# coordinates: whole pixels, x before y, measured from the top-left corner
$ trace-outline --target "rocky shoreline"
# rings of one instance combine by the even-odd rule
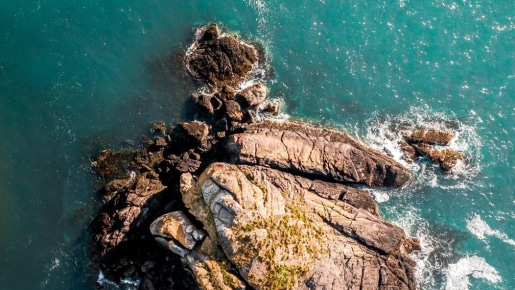
[[[128,278],[139,281],[139,289],[416,289],[415,263],[408,254],[421,248],[417,240],[407,237],[402,229],[382,219],[376,204],[368,192],[352,187],[356,185],[379,187],[402,187],[410,181],[410,172],[392,158],[366,146],[342,131],[290,121],[256,121],[256,111],[273,116],[279,112],[278,104],[266,102],[267,89],[265,84],[257,82],[245,88],[240,87],[260,60],[256,49],[230,35],[221,34],[215,24],[209,24],[198,29],[184,62],[191,76],[205,81],[205,87],[191,95],[192,103],[202,115],[202,120],[181,123],[171,128],[159,123],[153,126],[154,140],[138,152],[114,152],[107,150],[96,155],[92,168],[107,181],[101,192],[107,203],[91,223],[92,240],[89,250],[92,261],[98,265],[106,277],[116,282]],[[458,153],[435,148],[434,144],[446,145],[453,136],[443,132],[423,131],[403,132],[406,142],[400,145],[409,160],[424,154],[439,164],[443,170],[449,170],[463,157]]]

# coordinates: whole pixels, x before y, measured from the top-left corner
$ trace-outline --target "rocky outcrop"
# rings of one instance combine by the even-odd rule
[[[257,121],[261,112],[271,115],[278,112],[279,103],[266,100],[267,87],[259,82],[242,89],[241,84],[258,62],[255,48],[229,35],[221,35],[214,23],[199,29],[186,57],[186,65],[192,75],[205,81],[209,86],[192,95],[193,103],[202,115],[203,121],[181,122],[169,131],[163,123],[154,124],[151,131],[156,134],[142,150],[122,152],[102,151],[91,165],[106,182],[102,192],[106,204],[91,224],[92,237],[91,256],[106,276],[115,281],[127,278],[140,280],[140,289],[245,289],[416,289],[414,263],[407,254],[420,248],[418,241],[406,237],[402,229],[381,219],[377,205],[368,192],[351,186],[404,186],[410,179],[410,172],[391,158],[365,145],[341,131],[293,122]],[[195,280],[184,271],[183,266],[187,268]],[[406,145],[415,151],[416,144]]]
[[[453,137],[451,132],[440,131],[432,129],[419,129],[411,132],[405,131],[401,133],[406,142],[400,140],[399,145],[406,161],[410,162],[421,156],[425,156],[438,165],[445,172],[451,171],[458,163],[460,161],[464,161],[465,157],[462,153],[452,149],[443,147],[449,145]]]
[[[340,184],[326,184],[320,186],[310,180],[261,166],[235,165],[214,162],[197,180],[188,174],[182,178],[181,189],[184,201],[194,216],[203,223],[212,242],[219,244],[227,258],[237,269],[241,279],[256,289],[412,289],[416,288],[413,270],[414,262],[408,257],[404,244],[411,244],[400,228],[381,220],[374,206],[359,203],[352,205],[354,199],[372,201],[366,192],[350,189],[356,197],[345,200],[347,190]],[[345,192],[336,199],[326,199],[341,190]],[[189,255],[199,255],[194,250]]]
[[[245,127],[245,132],[228,136],[225,146],[230,163],[256,164],[263,165],[299,174],[303,174],[314,177],[350,183],[359,183],[371,186],[389,186],[400,187],[410,180],[410,174],[406,168],[396,162],[391,158],[365,146],[343,132],[324,128],[318,128],[296,123],[267,121],[262,123],[253,124]]]
[[[453,134],[450,132],[440,131],[432,129],[420,129],[410,132],[402,132],[402,136],[406,139],[408,143],[424,143],[432,145],[449,145],[449,144],[453,137]]]
[[[205,80],[212,86],[219,89],[226,85],[234,87],[244,80],[247,75],[254,67],[258,60],[258,55],[256,50],[253,46],[237,40],[234,36],[221,35],[215,23],[199,28],[196,34],[194,42],[188,51],[186,58],[186,65],[190,73],[194,76]]]
[[[437,149],[432,146],[428,144],[416,144],[412,146],[420,153],[426,156],[434,162],[438,164],[443,171],[449,171],[457,165],[458,161],[464,160],[464,155],[460,152],[454,150],[448,149]]]

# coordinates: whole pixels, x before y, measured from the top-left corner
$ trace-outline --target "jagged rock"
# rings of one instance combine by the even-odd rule
[[[403,159],[409,162],[410,162],[414,161],[417,156],[417,153],[414,147],[407,143],[403,141],[399,141],[398,143],[403,154]]]
[[[262,83],[258,83],[246,88],[240,92],[236,95],[236,99],[242,99],[246,106],[254,107],[254,108],[261,104],[265,100],[267,92],[267,87]]]
[[[111,199],[107,206],[103,210],[92,222],[91,226],[94,234],[93,239],[93,245],[95,250],[93,259],[100,260],[123,241],[131,228],[142,221],[146,219],[146,214],[150,205],[147,202],[151,197],[167,189],[158,179],[151,179],[141,176],[136,178],[132,186],[128,187],[123,187],[124,191],[119,193]]]
[[[449,132],[440,131],[432,129],[427,130],[425,129],[419,129],[412,132],[402,132],[402,136],[410,143],[423,143],[435,145],[440,145],[444,146],[449,144],[453,137],[453,134]]]
[[[203,114],[207,116],[211,116],[214,114],[214,110],[213,105],[211,102],[211,95],[204,94],[200,93],[194,93],[190,96],[193,101],[193,102],[199,111]]]
[[[197,228],[182,211],[176,211],[174,212],[166,213],[155,220],[150,226],[150,231],[152,235],[168,239],[173,239],[186,249],[191,250],[196,246],[197,242],[201,241],[205,236],[205,232]]]
[[[203,79],[216,88],[222,88],[226,85],[233,86],[237,86],[247,75],[257,63],[258,59],[256,50],[253,46],[237,40],[234,36],[220,34],[215,24],[210,24],[197,30],[195,41],[190,48],[186,57],[186,64],[189,72],[193,75]]]
[[[335,195],[330,192],[321,193],[316,191],[331,187],[320,186],[314,191],[306,179],[265,167],[214,163],[207,168],[197,180],[188,173],[181,177],[181,190],[184,202],[194,216],[202,222],[211,240],[222,247],[223,253],[236,268],[243,279],[251,286],[260,289],[415,289],[414,262],[406,254],[406,237],[401,229],[382,220],[376,215],[363,208],[358,208],[340,200],[330,200],[325,197]],[[202,254],[213,259],[208,247]],[[193,270],[198,280],[206,275]]]
[[[166,136],[166,124],[163,122],[155,122],[157,123],[153,123],[151,128],[153,132],[161,136]]]
[[[128,178],[124,179],[116,179],[109,182],[104,186],[103,193],[102,197],[103,197],[106,202],[110,201],[113,197],[117,195],[119,191],[125,190],[133,185],[136,180],[133,178]]]
[[[228,119],[234,121],[241,121],[243,118],[243,114],[240,105],[236,101],[230,100],[226,102],[226,114]]]
[[[185,143],[189,144],[193,147],[205,147],[206,145],[209,133],[209,126],[205,122],[197,121],[192,121],[190,122],[185,122],[179,123],[178,128],[179,133],[178,133]]]
[[[425,155],[434,162],[438,163],[440,167],[443,171],[450,171],[460,160],[464,160],[464,155],[460,152],[450,149],[439,149],[435,148],[431,145],[422,143],[424,144],[414,144],[413,147],[421,154]]]
[[[154,145],[159,148],[166,147],[168,143],[167,142],[165,138],[163,137],[157,137],[154,142]]]
[[[266,121],[247,126],[244,133],[235,134],[228,137],[224,147],[231,163],[257,164],[279,169],[294,173],[343,182],[360,183],[372,186],[391,186],[398,187],[407,183],[411,177],[408,170],[391,158],[367,147],[343,132],[324,128],[318,128],[298,123]]]
[[[166,167],[175,169],[178,172],[184,173],[188,172],[192,173],[197,171],[200,167],[202,165],[202,161],[190,158],[189,154],[187,153],[186,153],[181,156],[174,155],[170,155],[165,161],[162,162],[166,163]]]
[[[280,107],[280,103],[277,101],[272,100],[270,101],[265,101],[259,108],[260,111],[264,113],[273,115],[275,116],[279,114]]]

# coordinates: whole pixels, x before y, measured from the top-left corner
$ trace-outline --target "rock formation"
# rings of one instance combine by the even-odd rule
[[[187,54],[186,63],[189,72],[194,76],[205,80],[212,86],[219,89],[226,85],[234,87],[240,84],[257,63],[257,52],[254,47],[238,40],[233,36],[221,35],[215,24],[210,24],[201,28],[197,31],[195,39]]]
[[[403,185],[410,179],[410,173],[402,166],[390,158],[361,144],[343,132],[324,128],[318,128],[296,123],[269,121],[246,126],[243,133],[235,134],[228,137],[225,145],[230,162],[237,163],[264,165],[299,174],[305,174],[313,177],[349,183],[360,183],[372,186],[391,186],[398,187]]]
[[[138,152],[120,153],[105,151],[97,156],[92,167],[107,181],[102,191],[107,203],[91,224],[92,238],[90,255],[107,277],[115,281],[125,278],[141,279],[140,289],[181,289],[198,287],[202,289],[375,289],[416,289],[415,264],[408,254],[419,248],[418,241],[407,237],[402,229],[381,219],[377,205],[369,194],[353,185],[403,187],[410,179],[410,173],[393,159],[368,147],[341,131],[299,123],[274,121],[254,122],[253,113],[265,101],[267,90],[265,84],[257,83],[245,88],[238,87],[258,61],[254,49],[231,36],[221,35],[215,25],[209,25],[198,30],[186,63],[192,74],[205,80],[211,87],[211,92],[194,93],[194,103],[206,120],[180,123],[170,130],[159,124],[153,126],[154,140]],[[181,270],[186,266],[192,276]]]
[[[425,156],[437,164],[444,172],[448,172],[457,165],[459,161],[463,161],[465,158],[461,152],[447,148],[440,148],[449,145],[453,137],[453,133],[431,129],[419,129],[411,132],[401,132],[401,134],[405,140],[398,143],[404,155],[404,159],[409,162],[414,160],[419,156]]]

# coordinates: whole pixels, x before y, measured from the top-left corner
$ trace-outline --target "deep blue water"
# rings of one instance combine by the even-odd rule
[[[46,0],[1,1],[0,9],[0,289],[93,289],[98,273],[86,264],[84,252],[85,228],[98,207],[94,194],[95,183],[89,165],[91,155],[100,149],[136,146],[153,121],[162,120],[170,124],[186,118],[183,106],[192,90],[191,84],[165,68],[175,52],[188,46],[196,26],[213,21],[246,39],[256,39],[266,47],[274,75],[267,78],[273,96],[284,98],[288,115],[319,121],[344,128],[371,145],[397,153],[393,132],[421,125],[455,129],[457,135],[451,147],[465,151],[468,163],[451,175],[444,175],[426,162],[410,166],[416,178],[407,188],[385,192],[373,191],[385,217],[404,227],[408,233],[421,239],[424,249],[417,257],[421,289],[515,289],[515,64],[515,4],[512,0],[420,1],[297,1],[258,0],[236,1],[68,1]]]

